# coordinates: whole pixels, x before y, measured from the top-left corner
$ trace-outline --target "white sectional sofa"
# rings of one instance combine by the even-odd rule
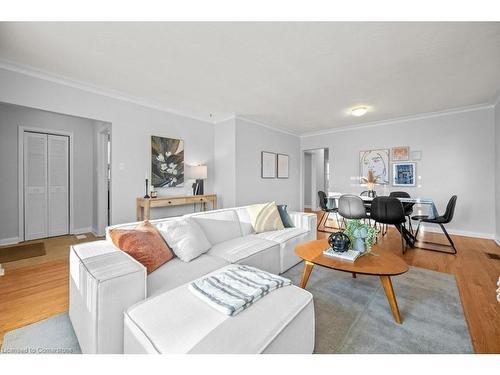
[[[116,353],[129,352],[160,353],[227,353],[231,352],[246,353],[275,352],[311,353],[314,346],[314,312],[311,294],[294,286],[288,286],[271,293],[245,311],[234,317],[228,317],[214,310],[187,290],[187,286],[190,282],[233,263],[247,264],[275,274],[283,273],[302,260],[294,254],[295,244],[316,238],[316,214],[289,212],[295,227],[276,231],[255,234],[245,207],[184,215],[193,219],[203,230],[212,247],[208,252],[188,262],[181,261],[177,256],[147,276],[145,267],[115,247],[107,235],[107,240],[75,245],[70,250],[70,303],[69,314],[83,353]],[[150,221],[159,228],[168,221],[182,219],[178,217]],[[110,228],[134,228],[138,223],[127,223]],[[250,336],[242,341],[241,335],[244,331]]]

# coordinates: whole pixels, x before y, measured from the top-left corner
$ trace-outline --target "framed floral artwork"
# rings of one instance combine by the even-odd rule
[[[184,141],[180,139],[159,137],[160,136],[151,136],[151,184],[156,188],[181,187],[184,183]]]

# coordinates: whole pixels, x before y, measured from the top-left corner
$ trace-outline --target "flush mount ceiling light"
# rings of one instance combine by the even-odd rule
[[[353,116],[360,117],[366,114],[368,110],[368,108],[364,106],[359,106],[361,107],[356,107],[351,109],[351,113]]]

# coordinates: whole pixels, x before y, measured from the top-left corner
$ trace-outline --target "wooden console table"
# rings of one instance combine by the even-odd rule
[[[136,213],[137,221],[150,220],[150,209],[156,207],[163,207],[201,203],[204,211],[206,211],[207,203],[211,203],[212,209],[217,209],[217,194],[209,194],[207,195],[172,196],[163,196],[155,198],[137,198],[136,203]]]

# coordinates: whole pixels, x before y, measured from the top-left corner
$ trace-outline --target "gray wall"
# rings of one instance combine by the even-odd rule
[[[63,115],[45,111],[2,103],[0,103],[0,177],[0,229],[0,240],[18,237],[18,128],[21,126],[52,130],[68,131],[73,133],[74,176],[73,180],[74,198],[74,219],[73,228],[77,231],[88,231],[92,228],[93,214],[93,143],[94,121],[87,119]]]
[[[287,204],[290,210],[298,210],[300,205],[300,139],[296,136],[277,131],[243,119],[236,118],[236,205],[239,206],[256,203],[274,201],[278,204]],[[289,179],[261,179],[261,151],[266,151],[285,154],[289,155]]]
[[[495,233],[495,173],[494,168],[495,154],[493,110],[490,106],[480,109],[452,113],[402,121],[394,121],[375,126],[345,130],[303,137],[301,147],[303,149],[330,147],[330,191],[358,193],[365,189],[358,184],[359,168],[359,151],[378,148],[388,148],[408,145],[413,150],[422,150],[422,160],[417,162],[418,187],[402,188],[389,186],[385,189],[379,186],[376,190],[380,193],[387,193],[392,190],[406,190],[413,196],[434,198],[440,212],[444,211],[447,201],[453,193],[458,195],[455,219],[449,226],[453,231],[465,234],[478,235],[493,238]]]
[[[214,131],[214,158],[215,170],[214,179],[215,191],[220,195],[218,205],[222,208],[234,207],[236,200],[236,170],[235,129],[235,119],[231,119],[217,124]]]
[[[498,244],[500,245],[500,100],[497,100],[495,107],[495,144],[496,146],[495,151],[496,155],[495,160],[495,168],[496,178],[495,182],[496,212],[496,239]]]
[[[9,103],[108,122],[112,124],[112,224],[135,221],[136,198],[144,195],[144,178],[150,171],[150,135],[181,138],[185,141],[185,162],[189,165],[204,164],[208,165],[208,177],[205,187],[206,192],[213,192],[214,170],[214,127],[211,123],[136,104],[63,84],[0,68],[0,102]],[[193,211],[193,206],[178,206],[155,211],[152,217],[171,216]],[[162,190],[161,194],[181,195],[192,193],[190,180],[183,187]]]

